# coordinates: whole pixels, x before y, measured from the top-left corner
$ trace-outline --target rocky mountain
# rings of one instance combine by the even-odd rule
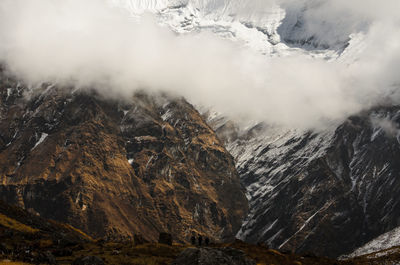
[[[210,122],[215,127],[221,138],[225,139],[227,147],[237,160],[237,166],[242,182],[246,187],[250,205],[250,212],[237,235],[240,239],[251,242],[264,242],[276,248],[300,252],[311,251],[318,254],[335,257],[352,251],[379,235],[399,226],[400,201],[396,192],[400,184],[398,177],[400,153],[399,135],[400,109],[397,105],[389,107],[378,107],[351,117],[342,124],[322,131],[306,131],[292,130],[259,124],[242,129],[233,123],[214,115]]]
[[[124,264],[136,265],[151,264],[157,265],[176,264],[207,264],[211,265],[232,264],[306,264],[310,265],[367,264],[373,259],[357,259],[358,263],[353,263],[353,260],[343,261],[307,255],[303,256],[282,253],[276,250],[269,249],[264,245],[252,245],[236,240],[230,243],[213,243],[206,247],[197,247],[192,245],[178,244],[171,245],[145,242],[136,237],[134,241],[127,241],[119,242],[103,240],[95,240],[86,235],[81,231],[71,226],[43,218],[18,207],[8,205],[0,200],[0,263],[25,264],[96,264],[100,265],[109,264],[119,265]],[[392,256],[392,261],[400,260]]]
[[[250,204],[250,212],[236,237],[252,243],[265,242],[273,247],[300,252],[309,251],[334,257],[351,252],[381,234],[389,231],[400,225],[398,218],[399,208],[396,196],[399,151],[398,134],[399,122],[398,113],[399,107],[390,105],[375,108],[353,116],[342,122],[318,131],[307,131],[261,123],[256,123],[245,128],[237,125],[237,121],[229,121],[218,115],[209,115],[207,119],[236,160],[236,164]],[[164,0],[144,1],[116,0],[113,3],[130,11],[135,17],[146,11],[154,12],[161,23],[181,34],[201,32],[211,32],[225,39],[242,43],[268,57],[304,56],[311,58],[321,58],[348,66],[358,60],[359,53],[365,49],[365,36],[373,23],[368,22],[368,18],[328,1],[276,1],[272,4],[265,1],[188,0],[184,1]]]
[[[208,264],[212,265],[229,264],[294,264],[325,265],[376,264],[398,264],[400,257],[399,247],[394,247],[359,257],[342,260],[336,260],[307,254],[302,256],[291,253],[284,253],[269,248],[262,244],[254,245],[237,240],[231,243],[214,243],[206,247],[198,247],[181,244],[169,245],[154,243],[147,243],[140,240],[118,242],[101,240],[94,240],[79,230],[71,226],[43,218],[18,207],[9,205],[0,200],[0,262],[4,263],[15,262],[24,262],[24,264],[88,264],[130,264],[134,265],[149,264]]]
[[[95,237],[124,238],[140,233],[148,240],[155,240],[162,231],[172,233],[178,241],[188,240],[193,231],[204,234],[215,240],[232,238],[239,228],[248,208],[246,199],[232,158],[197,111],[183,99],[163,95],[151,96],[141,93],[125,100],[107,99],[95,92],[48,84],[36,86],[26,86],[2,72],[0,82],[0,199],[22,207],[41,216],[71,224]]]
[[[160,231],[170,232],[183,242],[193,231],[206,234],[216,240],[237,237],[251,243],[265,242],[272,247],[290,251],[308,252],[334,257],[351,252],[374,238],[399,226],[398,173],[400,108],[396,106],[380,106],[350,117],[346,121],[321,130],[307,131],[259,123],[244,128],[217,115],[205,115],[211,128],[194,108],[183,99],[160,94],[138,93],[128,100],[108,99],[94,91],[48,84],[28,87],[3,74],[0,87],[0,198],[46,217],[70,223],[94,236],[127,237],[140,232],[153,241]],[[170,28],[180,35],[207,32],[249,46],[262,56],[277,57],[293,55],[310,59],[317,58],[342,63],[344,68],[358,60],[357,53],[364,50],[364,41],[370,21],[348,16],[340,10],[329,10],[328,1],[300,1],[296,4],[266,5],[265,1],[191,0],[109,0],[115,5],[125,8],[136,18],[146,11],[154,12],[159,23]],[[247,188],[248,209],[241,185]]]

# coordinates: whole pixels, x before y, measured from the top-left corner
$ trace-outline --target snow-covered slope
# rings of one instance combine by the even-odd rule
[[[398,227],[388,232],[383,234],[369,242],[363,246],[357,249],[352,253],[351,254],[346,256],[346,258],[349,257],[355,257],[375,252],[386,249],[388,249],[395,246],[400,246],[400,227]]]
[[[328,59],[337,58],[350,41],[350,33],[345,30],[339,31],[328,28],[324,29],[324,36],[317,32],[310,32],[303,22],[307,8],[301,5],[296,5],[289,8],[284,8],[271,1],[248,0],[154,0],[110,0],[113,4],[128,9],[134,17],[145,12],[151,12],[156,14],[161,24],[171,27],[175,32],[182,33],[209,31],[229,40],[241,42],[265,55],[274,56],[282,56],[294,54],[307,54],[313,57],[320,57]],[[321,22],[322,25],[330,25],[329,23]]]
[[[398,176],[400,172],[398,161],[400,155],[399,132],[400,112],[399,107],[380,107],[351,117],[345,122],[319,132],[305,131],[281,128],[260,123],[247,126],[240,126],[218,115],[206,114],[209,122],[225,142],[228,150],[234,155],[241,179],[246,188],[250,206],[250,212],[237,235],[240,239],[254,243],[264,242],[275,248],[301,252],[309,251],[322,255],[336,257],[350,252],[376,237],[398,226],[398,217],[400,213],[400,202],[396,191],[400,186]],[[380,249],[384,249],[387,245],[382,245]]]

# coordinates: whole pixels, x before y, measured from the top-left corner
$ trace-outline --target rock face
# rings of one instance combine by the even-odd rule
[[[160,233],[158,241],[158,243],[164,244],[172,246],[173,242],[173,238],[171,234],[167,233]]]
[[[256,265],[256,262],[250,259],[245,256],[244,252],[236,249],[230,248],[212,249],[214,248],[186,248],[172,264],[173,265]]]
[[[0,80],[0,198],[48,218],[71,224],[96,237],[130,237],[138,232],[149,240],[157,240],[160,231],[171,233],[177,240],[184,241],[189,239],[192,231],[200,232],[216,240],[231,238],[240,227],[243,218],[247,212],[247,202],[232,158],[196,110],[184,100],[160,95],[152,97],[140,93],[125,102],[105,99],[94,92],[74,92],[72,88],[62,88],[44,84],[36,88],[28,88],[2,74]]]
[[[320,132],[305,132],[285,129],[259,124],[247,130],[241,130],[227,121],[215,119],[211,121],[220,135],[225,139],[228,148],[237,159],[237,167],[243,183],[246,187],[250,205],[250,212],[237,236],[241,239],[253,243],[264,242],[273,248],[277,248],[300,252],[307,252],[334,257],[348,253],[379,235],[400,225],[400,199],[397,192],[400,187],[400,150],[399,139],[400,107],[379,107],[350,118],[342,124]]]

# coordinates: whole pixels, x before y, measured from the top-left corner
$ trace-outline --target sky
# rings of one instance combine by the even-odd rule
[[[373,0],[261,0],[187,0],[201,7],[230,5],[241,14],[248,12],[263,16],[265,10],[278,4],[287,11],[281,29],[300,18],[302,22],[301,29],[293,34],[311,36],[324,43],[346,42],[355,36],[361,40],[350,60],[337,60],[329,61],[309,57],[302,53],[281,57],[262,56],[255,51],[209,33],[202,33],[179,35],[167,28],[159,26],[154,15],[146,13],[139,19],[130,17],[129,13],[102,0],[1,0],[0,5],[0,61],[11,72],[30,84],[49,82],[86,88],[96,88],[106,96],[127,98],[137,90],[162,91],[184,96],[192,103],[210,107],[230,117],[243,117],[296,128],[319,129],[332,123],[342,121],[350,115],[379,104],[399,104],[400,62],[400,0],[383,0],[378,3]]]

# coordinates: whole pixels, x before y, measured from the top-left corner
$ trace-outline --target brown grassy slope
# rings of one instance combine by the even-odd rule
[[[198,112],[183,99],[166,97],[160,95],[148,96],[140,94],[122,101],[105,98],[93,92],[82,92],[70,93],[69,88],[49,87],[35,88],[31,96],[24,96],[27,91],[14,80],[0,74],[0,199],[40,213],[43,217],[70,224],[93,236],[124,239],[140,233],[149,240],[156,240],[161,231],[172,233],[182,242],[187,241],[193,230],[216,240],[232,238],[239,228],[248,208],[247,201],[231,156]],[[38,145],[44,135],[48,136]]]
[[[0,227],[3,231],[7,230],[11,230],[16,233],[27,234],[37,234],[46,235],[50,236],[55,239],[59,239],[67,237],[71,240],[80,241],[92,241],[92,238],[81,231],[69,225],[60,223],[55,221],[46,219],[31,213],[18,207],[7,204],[0,200]]]

